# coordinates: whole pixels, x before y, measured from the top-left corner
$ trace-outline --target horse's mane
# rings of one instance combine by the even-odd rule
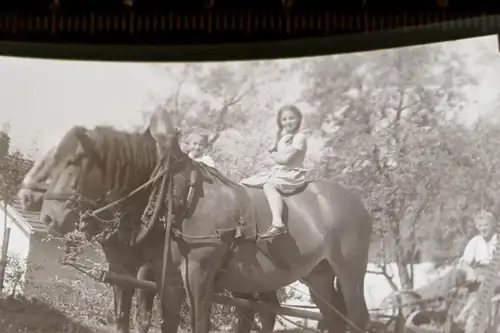
[[[110,126],[96,126],[93,130],[88,130],[83,127],[76,126],[66,133],[56,149],[54,157],[58,163],[64,162],[63,158],[67,158],[69,153],[74,153],[78,144],[78,134],[83,132],[92,140],[92,148],[99,157],[103,164],[105,185],[108,190],[116,191],[117,194],[123,195],[141,185],[149,179],[155,166],[157,161],[156,144],[153,138],[138,132],[129,132],[118,130]]]
[[[80,130],[85,130],[87,134],[92,140],[94,150],[100,157],[104,164],[106,189],[115,191],[120,195],[126,194],[141,185],[149,179],[156,165],[158,158],[156,147],[156,143],[152,137],[139,132],[129,132],[118,130],[110,126],[97,126],[91,130],[86,130],[81,127],[75,127],[65,136],[58,149],[66,145],[72,147],[75,139],[76,141],[76,132]],[[231,180],[218,170],[193,160],[193,164],[205,175],[212,180],[233,188],[241,186],[240,184]]]
[[[220,172],[220,171],[216,169],[206,165],[203,163],[201,163],[193,161],[195,164],[196,162],[198,166],[210,179],[218,181],[230,187],[236,187],[240,186],[239,184],[231,180]]]
[[[32,183],[42,182],[46,181],[49,175],[50,167],[53,162],[53,157],[56,147],[53,147],[47,151],[40,157],[34,160],[33,164],[30,166],[23,179],[23,183],[27,184]]]
[[[132,190],[146,181],[150,176],[157,162],[156,144],[153,138],[138,132],[130,132],[120,131],[108,126],[98,126],[89,132],[89,136],[93,139],[95,149],[102,159],[106,173],[107,188],[117,190],[121,193]]]

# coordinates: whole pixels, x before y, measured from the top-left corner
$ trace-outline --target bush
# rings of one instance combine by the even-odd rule
[[[90,327],[106,325],[112,325],[114,322],[114,298],[111,286],[102,290],[88,288],[82,281],[59,280],[52,283],[34,286],[33,289],[37,299],[46,304],[61,311],[62,313],[76,321]],[[234,314],[234,309],[227,306],[223,306],[215,303],[212,308],[211,322],[213,329],[223,329],[231,327],[235,319]],[[161,312],[160,303],[157,297],[153,309],[152,329],[160,329],[161,317]],[[182,321],[180,326],[184,329],[189,329],[189,314],[187,309],[187,305],[184,301],[181,311],[181,315]],[[135,327],[135,321],[136,307],[134,298],[131,314],[131,325]]]
[[[26,264],[26,260],[21,259],[20,255],[14,254],[8,256],[5,269],[4,284],[4,288],[2,292],[9,295],[13,297],[22,293],[22,288],[24,280],[25,273],[27,265]]]

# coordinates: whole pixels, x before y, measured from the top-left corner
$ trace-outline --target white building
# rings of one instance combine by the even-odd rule
[[[5,204],[0,201],[0,243],[3,239],[3,235],[5,228],[5,222],[10,230],[10,237],[8,247],[8,256],[10,263],[8,266],[7,278],[13,273],[13,269],[23,272],[22,281],[24,284],[22,288],[18,287],[16,291],[28,294],[36,293],[36,289],[49,283],[62,279],[83,279],[94,285],[90,280],[74,269],[70,267],[61,265],[58,260],[64,255],[64,244],[59,240],[47,238],[47,230],[45,226],[39,219],[39,213],[27,211],[23,210],[19,199],[17,197],[13,203],[5,208]],[[102,258],[98,253],[91,249],[86,252],[82,256],[98,262],[102,262]],[[4,290],[8,292],[12,290],[12,281],[6,280]]]

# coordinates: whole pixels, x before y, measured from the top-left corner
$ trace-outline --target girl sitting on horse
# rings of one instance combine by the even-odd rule
[[[282,218],[283,204],[281,193],[292,193],[301,187],[305,185],[305,171],[303,164],[307,148],[307,143],[306,136],[300,130],[303,116],[300,110],[294,105],[286,105],[279,110],[277,114],[277,125],[278,129],[276,139],[274,144],[270,151],[275,162],[275,164],[269,172],[264,172],[248,178],[241,181],[242,184],[250,186],[262,186],[269,203],[272,214],[272,223],[269,229],[265,233],[261,235],[261,238],[271,238],[287,232],[287,228],[283,222]]]

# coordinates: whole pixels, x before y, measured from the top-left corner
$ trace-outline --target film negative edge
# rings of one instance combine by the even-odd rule
[[[365,12],[356,14],[326,12],[321,14],[278,13],[262,14],[248,12],[233,15],[221,13],[181,14],[176,13],[160,14],[110,13],[99,13],[93,12],[85,14],[62,15],[55,13],[44,15],[13,13],[0,13],[0,33],[14,36],[25,33],[49,32],[53,34],[64,33],[79,33],[92,34],[101,33],[146,34],[150,33],[157,34],[187,32],[204,32],[208,33],[229,32],[240,32],[244,33],[261,32],[275,32],[291,34],[298,32],[306,32],[310,31],[321,32],[328,35],[332,33],[341,33],[345,31],[382,31],[422,26],[438,23],[446,24],[447,28],[464,27],[463,19],[478,17],[486,17],[486,15],[469,16],[459,13],[449,13],[443,11],[439,13],[405,13],[378,15]],[[481,24],[486,24],[496,27],[500,26],[499,20],[491,19]]]

